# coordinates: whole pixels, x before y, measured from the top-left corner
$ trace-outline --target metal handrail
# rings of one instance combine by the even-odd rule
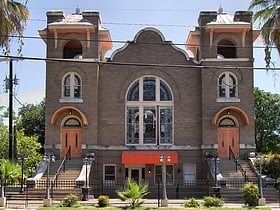
[[[241,165],[238,161],[238,158],[237,158],[232,150],[231,146],[229,146],[229,159],[230,161],[232,157],[234,161],[236,166],[236,171],[237,173],[238,169],[242,172],[241,173],[245,180],[245,183],[248,179],[248,178],[246,174],[247,173],[246,170],[243,169]]]
[[[61,173],[62,169],[64,173],[65,171],[65,166],[67,158],[69,161],[71,158],[71,146],[70,146],[65,156],[59,166],[54,177],[55,182],[56,181],[58,180],[58,175]]]

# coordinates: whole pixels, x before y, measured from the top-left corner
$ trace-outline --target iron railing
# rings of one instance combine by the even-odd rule
[[[239,169],[241,173],[244,178],[245,183],[247,180],[248,182],[248,176],[247,178],[246,170],[243,169],[241,165],[238,161],[238,159],[235,155],[230,145],[229,148],[229,160],[233,159],[234,163],[235,161],[236,169],[236,173]]]
[[[176,180],[172,183],[167,184],[167,195],[169,199],[182,199],[194,197],[195,198],[200,199],[207,195],[214,195],[213,188],[215,186],[215,182],[212,180],[197,180],[194,182],[185,182]],[[90,182],[90,195],[92,195],[96,198],[100,195],[107,195],[111,198],[117,198],[117,194],[116,191],[123,190],[125,186],[125,182],[119,181],[115,181],[105,182],[101,180],[95,180]],[[76,185],[76,181],[60,181],[50,180],[50,194],[53,199],[59,200],[65,197],[66,195],[71,194],[81,195],[82,193],[81,187]],[[224,195],[232,190],[239,191],[239,194],[241,194],[245,183],[246,183],[244,179],[226,179],[221,184],[218,180],[218,185],[221,189],[221,194],[222,198],[224,192]],[[44,198],[46,186],[46,180],[41,180],[37,182],[35,186],[31,187],[24,185],[25,192],[24,193],[28,199],[40,199]],[[163,187],[161,183],[148,183],[148,189],[149,193],[146,198],[161,198],[163,190],[162,191]],[[15,199],[19,194],[20,188],[20,184],[13,185],[8,183],[5,187],[5,194],[8,199]],[[276,192],[280,190],[278,183],[274,181],[263,181],[262,185],[264,190],[267,192]],[[257,178],[251,178],[246,181],[252,182],[257,185],[259,181]]]

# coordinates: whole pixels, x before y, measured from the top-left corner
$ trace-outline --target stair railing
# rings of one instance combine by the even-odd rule
[[[236,173],[238,170],[239,169],[241,173],[244,178],[245,182],[247,182],[248,178],[246,174],[246,170],[243,169],[241,165],[238,161],[238,159],[235,155],[230,145],[229,148],[229,160],[231,160],[231,158],[234,160],[236,168]]]
[[[69,160],[71,160],[71,146],[69,146],[69,148],[66,154],[66,158]]]
[[[61,172],[65,172],[66,162],[67,158],[69,161],[71,158],[71,146],[69,146],[69,148],[65,156],[59,166],[54,177],[55,182],[57,182],[58,178],[58,176]]]

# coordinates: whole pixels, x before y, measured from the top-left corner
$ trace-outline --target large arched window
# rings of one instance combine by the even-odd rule
[[[218,97],[221,98],[229,99],[230,98],[237,98],[238,96],[238,85],[236,76],[233,73],[229,72],[225,72],[221,74],[218,79]]]
[[[135,81],[130,87],[127,93],[126,102],[126,144],[173,144],[173,97],[171,91],[169,87],[164,81],[156,77],[148,76],[146,77],[142,77]]]
[[[63,77],[62,82],[62,98],[77,99],[81,98],[81,86],[82,88],[81,80],[80,76],[78,74],[71,72],[72,73],[68,73]]]

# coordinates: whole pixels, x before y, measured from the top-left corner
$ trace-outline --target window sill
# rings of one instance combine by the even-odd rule
[[[62,98],[58,100],[60,101],[58,102],[63,103],[83,103],[83,99],[79,98]]]
[[[239,103],[240,101],[240,99],[238,98],[218,98],[217,97],[216,102],[235,102]]]

